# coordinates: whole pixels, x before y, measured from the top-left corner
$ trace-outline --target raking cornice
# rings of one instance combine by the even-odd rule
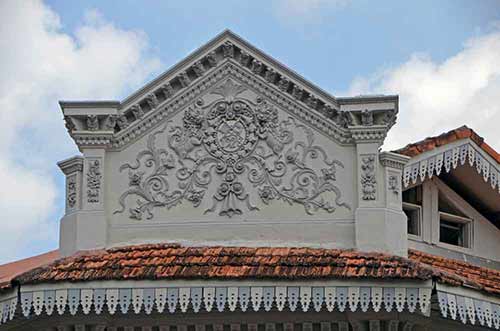
[[[225,31],[153,81],[145,86],[122,102],[105,101],[74,102],[62,101],[60,105],[65,115],[68,131],[80,147],[100,145],[104,147],[118,149],[137,139],[148,129],[195,100],[226,75],[231,75],[258,92],[269,98],[272,102],[313,126],[342,144],[349,144],[353,142],[348,126],[361,123],[363,105],[358,103],[361,99],[353,98],[351,104],[359,104],[359,109],[352,111],[340,111],[341,104],[349,103],[350,98],[346,98],[340,103],[332,96],[312,84],[231,32]],[[388,129],[394,124],[397,107],[397,96],[383,96],[367,99],[368,103],[392,102],[392,109],[375,109],[375,124],[381,124]],[[115,133],[109,138],[109,132]]]

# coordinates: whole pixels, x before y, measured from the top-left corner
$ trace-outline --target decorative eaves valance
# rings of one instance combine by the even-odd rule
[[[464,324],[469,323],[473,325],[479,324],[491,328],[500,329],[500,299],[482,295],[476,291],[460,288],[437,284],[437,291],[440,310],[443,317],[455,320],[459,320]]]
[[[432,285],[430,281],[413,284],[386,285],[375,283],[371,285],[367,282],[359,284],[315,282],[313,286],[304,286],[308,283],[278,282],[242,282],[229,284],[204,282],[176,285],[172,283],[153,286],[150,281],[135,282],[134,286],[128,286],[122,282],[95,282],[82,284],[78,287],[74,284],[40,285],[21,288],[20,299],[11,296],[0,302],[0,314],[3,323],[13,319],[18,303],[24,316],[39,315],[43,312],[48,315],[69,313],[73,316],[79,312],[100,314],[105,308],[110,314],[121,313],[150,313],[154,310],[160,313],[186,312],[190,308],[196,313],[203,309],[208,312],[213,311],[232,311],[238,310],[269,311],[274,308],[281,312],[285,307],[291,311],[300,310],[306,312],[310,310],[345,311],[360,311],[365,312],[371,309],[376,312],[383,310],[401,312],[405,310],[412,313],[419,309],[424,315],[429,315]]]
[[[500,166],[495,162],[491,158],[469,139],[464,139],[452,144],[447,145],[425,153],[411,159],[404,168],[403,175],[403,182],[406,187],[411,183],[415,184],[418,179],[423,180],[430,178],[434,175],[439,175],[443,170],[449,172],[454,169],[459,165],[463,165],[467,162],[471,167],[475,167],[478,173],[483,176],[484,181],[489,181],[493,189],[497,188],[500,194]]]

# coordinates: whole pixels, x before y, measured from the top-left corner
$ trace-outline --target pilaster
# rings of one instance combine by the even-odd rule
[[[349,127],[356,142],[358,202],[358,207],[355,212],[355,224],[356,246],[359,251],[381,252],[403,256],[407,256],[407,233],[406,217],[402,210],[401,186],[402,168],[409,158],[393,153],[379,153],[379,149],[383,142],[389,128],[387,125],[374,125],[369,111],[361,112],[361,125]]]
[[[67,177],[67,199],[66,213],[61,221],[60,232],[60,251],[63,256],[70,255],[77,251],[98,249],[105,247],[107,239],[107,221],[105,211],[105,170],[106,150],[109,146],[118,115],[118,104],[114,102],[100,102],[91,104],[73,103],[61,103],[69,132],[75,140],[83,156],[64,161],[59,164],[61,168]],[[72,171],[77,163],[79,171]],[[73,190],[75,181],[76,183],[76,194]]]

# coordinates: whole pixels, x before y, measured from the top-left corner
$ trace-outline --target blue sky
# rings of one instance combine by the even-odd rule
[[[12,1],[0,1],[0,48],[4,50],[0,56],[0,165],[0,208],[3,212],[3,230],[0,237],[0,264],[57,248],[59,220],[63,212],[63,178],[55,163],[78,153],[66,131],[56,102],[60,99],[122,99],[225,29],[230,29],[325,90],[341,96],[371,93],[399,94],[401,98],[399,121],[383,147],[389,149],[466,124],[476,129],[496,150],[500,149],[500,139],[496,123],[500,123],[500,0],[413,1],[315,0],[218,1]]]
[[[324,0],[272,1],[90,1],[60,1],[46,1],[61,17],[64,31],[71,34],[77,26],[83,23],[83,13],[90,9],[96,9],[108,20],[125,30],[141,30],[146,33],[153,50],[167,67],[177,62],[194,49],[225,29],[230,29],[304,76],[330,92],[345,91],[356,76],[365,76],[383,67],[401,63],[408,59],[414,52],[426,52],[436,61],[441,61],[461,50],[464,40],[491,30],[491,23],[500,20],[500,4],[498,0],[408,1],[373,1]]]

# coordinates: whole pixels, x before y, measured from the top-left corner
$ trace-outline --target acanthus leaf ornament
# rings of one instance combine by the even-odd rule
[[[375,161],[375,155],[366,155],[361,158],[361,174],[362,196],[362,200],[376,200],[376,188],[377,182],[376,183]]]
[[[92,131],[97,131],[99,128],[99,124],[97,115],[88,115],[87,118],[87,130]]]
[[[124,164],[119,170],[129,169],[129,189],[121,195],[119,201],[121,208],[114,213],[122,213],[130,195],[137,198],[136,206],[129,209],[130,217],[135,219],[152,218],[154,208],[159,207],[171,208],[185,201],[191,202],[197,208],[207,196],[207,192],[212,192],[210,207],[204,211],[230,217],[259,209],[252,204],[248,187],[253,186],[264,205],[274,200],[281,200],[290,204],[301,204],[308,214],[321,210],[331,213],[338,207],[351,208],[342,199],[341,191],[335,184],[337,167],[344,167],[340,161],[329,159],[326,152],[319,146],[314,144],[314,134],[310,128],[291,119],[279,121],[278,110],[261,97],[251,100],[243,96],[247,88],[228,78],[224,83],[213,89],[212,95],[220,96],[207,104],[200,100],[185,110],[181,125],[173,126],[167,125],[149,137],[146,150],[139,153],[134,164]],[[157,148],[160,136],[167,136],[168,148]],[[303,142],[293,138],[296,130],[301,130],[306,138]],[[308,164],[323,162],[324,167],[317,171]],[[217,187],[212,190],[208,187],[217,176]],[[322,193],[332,192],[335,197],[326,199]]]
[[[67,184],[67,206],[70,208],[74,208],[76,204],[77,200],[77,190],[76,175],[73,175],[68,177]]]
[[[101,169],[101,161],[97,160],[90,160],[88,164],[87,181],[87,203],[99,203],[100,199],[101,183],[102,176]]]

